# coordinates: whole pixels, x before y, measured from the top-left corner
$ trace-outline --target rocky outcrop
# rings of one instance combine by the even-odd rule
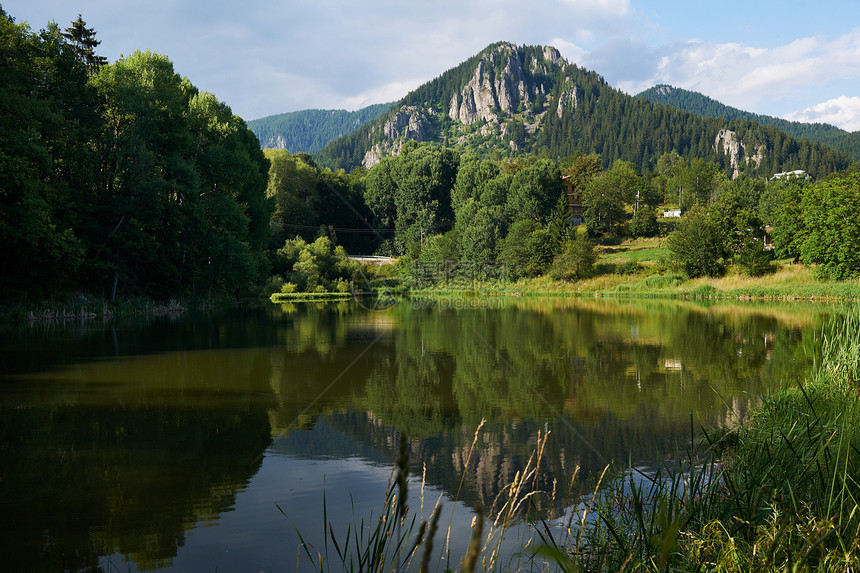
[[[426,140],[428,133],[429,119],[425,113],[413,106],[403,106],[383,127],[383,132],[388,139],[394,140],[402,137],[420,142]]]
[[[488,69],[488,62],[482,58],[478,63],[473,76],[461,92],[453,94],[449,109],[449,116],[452,120],[467,124],[471,124],[480,119],[489,121],[497,119],[496,111],[499,107],[496,98],[494,86],[492,79],[493,74]]]
[[[560,93],[557,108],[557,116],[559,120],[568,109],[576,109],[580,95],[576,85],[572,85]]]
[[[481,119],[488,121],[497,120],[500,115],[509,115],[515,112],[521,105],[526,106],[534,101],[538,94],[546,94],[549,88],[541,82],[530,81],[530,77],[536,74],[544,75],[548,73],[547,62],[557,63],[561,57],[557,50],[551,47],[544,48],[544,61],[533,58],[529,65],[529,74],[523,67],[521,55],[515,44],[503,43],[484,53],[477,65],[470,81],[458,92],[453,95],[449,105],[448,115],[450,119],[469,125]]]
[[[740,173],[741,162],[754,168],[758,166],[763,160],[765,148],[763,145],[758,145],[751,149],[740,140],[734,131],[727,129],[721,129],[716,136],[714,146],[714,151],[724,153],[729,159],[732,170],[733,170],[732,179],[737,178]]]
[[[433,112],[429,110],[422,110],[414,106],[403,106],[391,118],[383,124],[382,129],[385,139],[380,143],[373,145],[371,149],[366,152],[361,165],[368,169],[380,162],[382,157],[398,154],[405,140],[414,140],[420,142],[430,139],[431,135],[430,130],[431,125],[429,115]]]
[[[281,150],[286,149],[287,142],[285,138],[281,133],[277,135],[272,137],[263,143],[263,149],[276,149]]]
[[[369,169],[380,162],[385,155],[385,151],[380,144],[376,144],[367,151],[364,156],[361,163],[364,168]]]
[[[446,110],[434,111],[435,102],[428,102],[420,107],[403,106],[380,126],[375,127],[370,138],[375,144],[365,154],[361,165],[369,169],[387,155],[397,155],[405,140],[427,141],[437,137],[455,145],[466,145],[471,138],[490,140],[475,144],[489,148],[508,137],[514,124],[522,124],[527,139],[534,134],[550,105],[559,66],[566,65],[559,51],[548,45],[539,50],[521,50],[513,43],[499,43],[490,47],[479,56],[473,69],[464,71],[467,82],[454,90]],[[576,106],[581,94],[571,82],[562,96],[561,111]],[[447,133],[436,133],[434,125],[446,125]],[[507,141],[513,150],[518,150],[518,143]]]

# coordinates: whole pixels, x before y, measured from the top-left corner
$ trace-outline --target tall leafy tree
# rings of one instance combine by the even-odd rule
[[[265,196],[269,163],[243,121],[211,94],[201,93],[186,79],[180,77],[167,57],[146,52],[139,52],[101,68],[92,81],[105,101],[104,126],[100,139],[102,177],[97,212],[101,230],[101,259],[109,261],[111,297],[119,290],[144,292],[157,296],[191,293],[234,291],[257,279],[265,263],[261,254],[268,241],[269,204]]]
[[[165,56],[141,51],[102,68],[94,78],[94,83],[105,100],[105,126],[102,138],[102,184],[104,241],[111,254],[113,266],[111,297],[115,296],[121,282],[133,290],[144,288],[154,295],[161,296],[177,292],[180,274],[178,269],[180,237],[182,230],[178,206],[187,203],[200,184],[199,177],[190,160],[193,142],[188,126],[187,111],[194,89],[175,72],[172,64]]]
[[[193,157],[195,170],[200,174],[197,188],[191,190],[179,207],[183,212],[183,226],[179,238],[179,280],[181,289],[188,268],[194,275],[203,279],[202,285],[213,285],[221,291],[233,292],[249,281],[260,277],[265,265],[262,253],[268,242],[270,210],[265,194],[269,163],[260,150],[256,139],[247,128],[245,123],[211,93],[205,92],[193,95],[188,103],[190,129],[196,140]]]
[[[563,187],[560,170],[555,162],[545,159],[541,159],[528,167],[516,173],[512,178],[507,201],[508,218],[513,221],[526,220],[536,221],[539,225],[545,225],[551,217],[552,211],[563,191]]]
[[[449,150],[441,149],[425,145],[410,147],[405,145],[398,159],[395,170],[398,189],[395,198],[396,219],[395,224],[397,242],[401,251],[406,252],[420,246],[424,238],[450,228],[453,223],[453,214],[451,206],[451,191],[456,179],[459,157]]]
[[[451,200],[451,193],[455,183],[459,164],[459,157],[450,150],[409,142],[402,148],[399,156],[384,160],[369,171],[365,181],[365,201],[379,223],[385,228],[394,230],[397,252],[417,254],[425,238],[450,230],[454,222]]]
[[[77,232],[76,203],[85,201],[93,171],[89,161],[88,148],[98,107],[94,94],[87,86],[86,71],[76,60],[73,52],[54,24],[37,36],[24,24],[17,24],[0,9],[0,151],[0,292],[18,292],[71,286],[84,259],[85,249]]]
[[[818,265],[817,274],[835,279],[843,279],[860,275],[860,173],[842,177],[836,177],[816,184],[805,191],[802,202],[804,233],[801,252],[804,263],[814,263]]]
[[[462,259],[468,261],[492,261],[496,259],[501,242],[507,231],[507,222],[505,218],[505,206],[508,189],[510,185],[510,176],[502,173],[496,164],[473,156],[461,161],[452,193],[452,206],[454,210],[455,223]]]
[[[398,190],[398,186],[394,172],[398,157],[386,157],[369,171],[365,180],[365,201],[375,218],[376,224],[381,228],[387,230],[394,230],[397,214],[395,200]]]
[[[806,189],[810,186],[806,181],[798,179],[788,180],[778,180],[768,182],[765,197],[775,196],[772,221],[773,227],[772,235],[777,256],[782,257],[793,257],[799,261],[805,234],[805,218],[803,214],[803,196]]]
[[[724,272],[726,263],[731,254],[727,246],[727,232],[723,227],[720,221],[713,217],[702,207],[696,207],[688,212],[679,222],[676,229],[669,237],[667,241],[667,246],[672,253],[676,261],[689,277],[710,276],[719,276]]]
[[[586,207],[585,214],[586,224],[592,234],[615,232],[615,227],[626,218],[626,205],[630,204],[641,190],[642,186],[642,178],[631,163],[624,161],[616,161],[611,169],[593,178],[586,188],[584,197]]]

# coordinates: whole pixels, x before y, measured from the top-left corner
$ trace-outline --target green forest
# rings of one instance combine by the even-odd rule
[[[330,142],[352,132],[362,125],[377,118],[391,107],[391,102],[373,105],[351,112],[343,110],[328,110],[314,109],[285,113],[248,121],[248,127],[259,139],[263,148],[278,148],[285,149],[291,153],[303,153],[314,154],[320,151]]]
[[[6,301],[82,292],[110,301],[125,297],[204,299],[302,291],[349,291],[358,267],[347,254],[378,254],[398,257],[406,285],[421,287],[459,274],[482,280],[514,280],[545,275],[568,282],[590,275],[597,260],[596,244],[623,238],[667,235],[673,268],[692,276],[720,274],[732,264],[751,274],[765,273],[774,254],[816,264],[820,274],[839,279],[860,275],[857,165],[844,153],[739,117],[728,124],[747,145],[767,148],[760,161],[733,166],[713,140],[725,123],[625,95],[609,87],[597,74],[571,66],[552,66],[540,47],[522,47],[513,55],[532,62],[530,82],[546,91],[510,112],[515,126],[500,141],[481,134],[481,121],[465,128],[443,115],[447,104],[472,73],[483,52],[417,89],[399,103],[440,112],[432,127],[442,139],[399,141],[397,151],[367,170],[358,164],[392,110],[332,143],[317,155],[261,148],[259,139],[227,105],[178,74],[168,56],[140,51],[111,63],[98,55],[98,37],[81,17],[64,28],[52,23],[38,33],[0,11],[0,229],[0,293]],[[583,204],[584,225],[573,227],[569,204],[573,199]],[[680,208],[686,215],[676,224],[661,219],[663,209]],[[559,111],[562,92],[576,86],[577,102]],[[804,177],[772,179],[776,171],[804,169]],[[455,139],[448,135],[468,128],[480,137]]]
[[[245,123],[211,93],[201,92],[187,79],[176,73],[168,57],[146,51],[109,63],[97,55],[98,39],[81,17],[64,29],[52,23],[38,34],[0,10],[0,185],[0,289],[4,296],[39,295],[73,289],[102,294],[107,299],[140,294],[161,298],[217,292],[239,292],[264,273],[270,209],[266,194],[268,162]]]
[[[662,154],[674,152],[689,160],[696,158],[715,163],[727,170],[731,159],[714,144],[720,130],[729,129],[748,147],[767,149],[761,161],[743,163],[740,168],[756,176],[767,177],[779,172],[803,169],[818,177],[846,168],[851,162],[850,154],[810,139],[799,139],[775,127],[743,117],[726,119],[698,115],[668,105],[654,104],[643,98],[635,98],[613,88],[597,73],[569,64],[548,60],[540,46],[519,46],[516,53],[525,77],[526,92],[540,91],[538,95],[506,113],[499,113],[499,124],[479,120],[467,126],[448,117],[449,104],[473,75],[479,63],[486,65],[505,45],[501,43],[489,46],[482,52],[411,92],[376,120],[331,143],[315,157],[319,165],[349,170],[361,165],[369,150],[388,141],[383,128],[403,106],[429,110],[426,119],[428,132],[422,140],[465,153],[472,152],[497,161],[515,159],[524,155],[535,155],[559,161],[575,153],[600,155],[604,169],[620,159],[631,163],[641,171],[652,171]],[[563,100],[575,89],[574,105],[564,105]],[[491,70],[489,78],[497,78],[504,70]]]
[[[851,133],[831,125],[820,123],[804,123],[748,112],[728,106],[699,93],[666,85],[658,85],[640,93],[635,96],[655,103],[674,107],[701,116],[731,120],[746,120],[778,129],[797,139],[806,139],[824,144],[849,154],[855,161],[860,159],[860,132]]]

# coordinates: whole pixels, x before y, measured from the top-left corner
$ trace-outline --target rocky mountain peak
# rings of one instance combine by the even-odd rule
[[[485,51],[482,55],[469,82],[459,91],[454,94],[450,102],[448,115],[450,119],[469,125],[479,120],[496,121],[500,116],[513,114],[521,105],[526,106],[534,102],[534,98],[539,94],[546,94],[550,88],[542,83],[530,80],[536,73],[547,74],[549,65],[558,65],[562,55],[555,48],[548,46],[543,49],[543,63],[533,57],[528,74],[523,66],[523,56],[517,46],[511,43],[500,43]]]

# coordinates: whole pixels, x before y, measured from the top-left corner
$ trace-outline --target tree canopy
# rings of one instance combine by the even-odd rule
[[[270,207],[265,194],[269,166],[257,140],[238,116],[212,94],[201,92],[177,73],[166,56],[141,51],[110,64],[95,52],[99,43],[80,15],[64,33],[54,23],[38,34],[2,13],[0,21],[0,149],[0,289],[7,294],[78,288],[112,298],[119,293],[164,297],[237,292],[261,277],[267,265],[263,253],[268,241]]]

